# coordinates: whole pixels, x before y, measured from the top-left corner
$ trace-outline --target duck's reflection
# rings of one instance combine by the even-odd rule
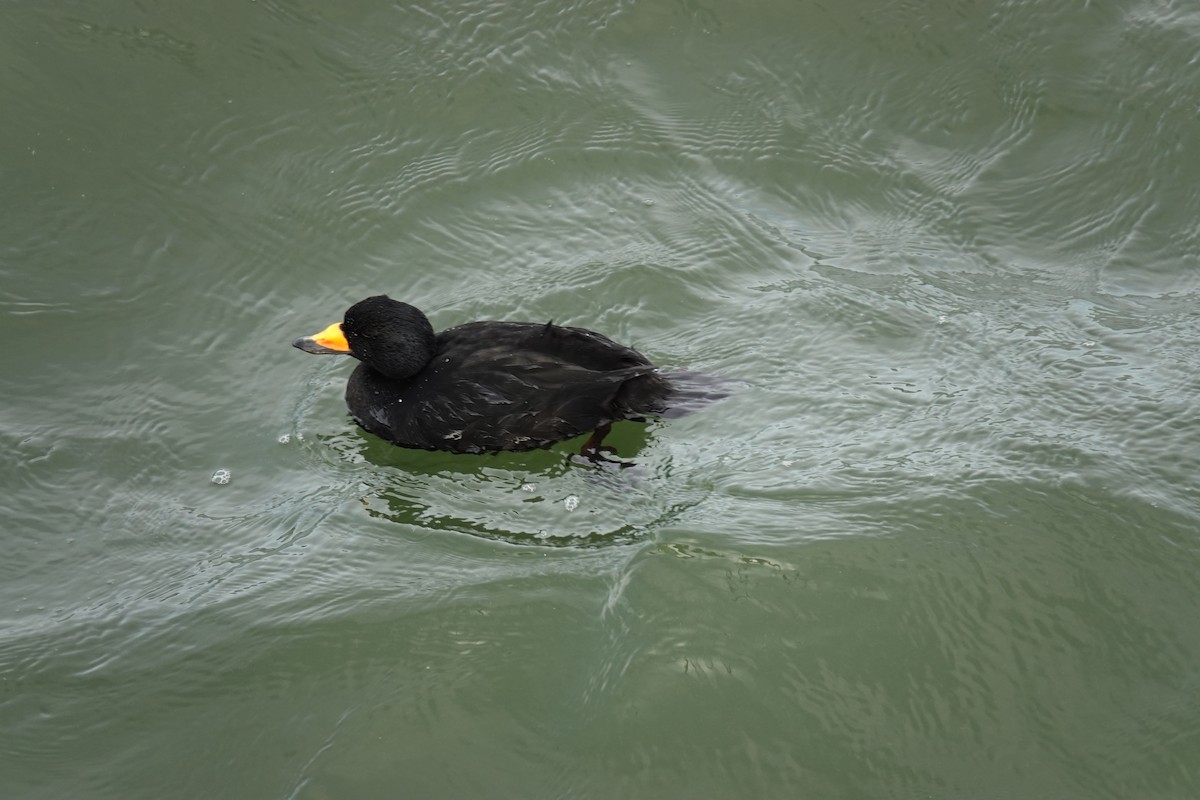
[[[549,547],[602,547],[643,540],[653,528],[697,502],[696,497],[654,497],[654,473],[670,472],[665,463],[652,457],[654,434],[652,426],[617,423],[607,439],[619,453],[599,462],[579,456],[579,446],[586,437],[578,437],[543,450],[473,456],[395,448],[356,429],[338,443],[344,457],[373,465],[363,503],[371,516],[427,530],[467,534],[516,544]],[[646,462],[632,458],[645,454]]]

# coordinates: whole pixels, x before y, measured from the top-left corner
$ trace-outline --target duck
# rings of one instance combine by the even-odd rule
[[[400,447],[471,454],[533,450],[591,432],[581,452],[594,455],[605,449],[602,441],[614,422],[670,415],[673,399],[724,396],[718,391],[695,391],[678,385],[640,352],[591,330],[548,322],[474,321],[436,332],[424,313],[413,305],[382,295],[365,298],[346,309],[343,319],[310,336],[295,339],[292,346],[311,354],[345,354],[359,360],[346,385],[345,400],[353,420],[367,432]]]

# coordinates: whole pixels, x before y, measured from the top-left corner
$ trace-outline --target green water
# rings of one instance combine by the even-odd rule
[[[1188,2],[756,2],[400,3],[224,2],[177,5],[11,2],[0,9],[0,333],[0,798],[1194,798],[1200,795],[1200,258],[1200,12]],[[340,399],[350,361],[306,356],[289,343],[338,319],[350,302],[381,291],[423,307],[438,328],[478,318],[548,320],[596,329],[667,365],[736,378],[735,396],[682,420],[617,426],[612,440],[636,467],[601,471],[570,461],[571,447],[479,458],[394,449],[355,429]]]

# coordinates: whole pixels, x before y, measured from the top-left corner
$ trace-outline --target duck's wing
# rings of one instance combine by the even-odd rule
[[[630,367],[652,366],[648,359],[635,350],[588,329],[544,323],[482,321],[469,323],[445,330],[438,337],[438,352],[454,354],[465,369],[503,357],[534,364],[570,364],[597,371],[617,370]]]
[[[443,333],[445,351],[460,354],[460,372],[467,375],[491,373],[490,380],[498,384],[508,384],[510,377],[526,387],[530,403],[563,410],[560,418],[568,420],[600,419],[597,423],[579,422],[579,432],[586,432],[590,425],[663,412],[670,385],[643,355],[600,334],[582,328],[532,323],[482,322],[460,326]]]

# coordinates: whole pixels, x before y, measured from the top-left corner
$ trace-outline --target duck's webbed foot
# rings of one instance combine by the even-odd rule
[[[609,458],[605,454],[618,454],[617,448],[603,444],[603,439],[611,431],[611,423],[605,423],[597,428],[582,446],[579,455],[593,463],[615,464],[622,468],[633,466],[632,462],[628,462],[615,458]]]

